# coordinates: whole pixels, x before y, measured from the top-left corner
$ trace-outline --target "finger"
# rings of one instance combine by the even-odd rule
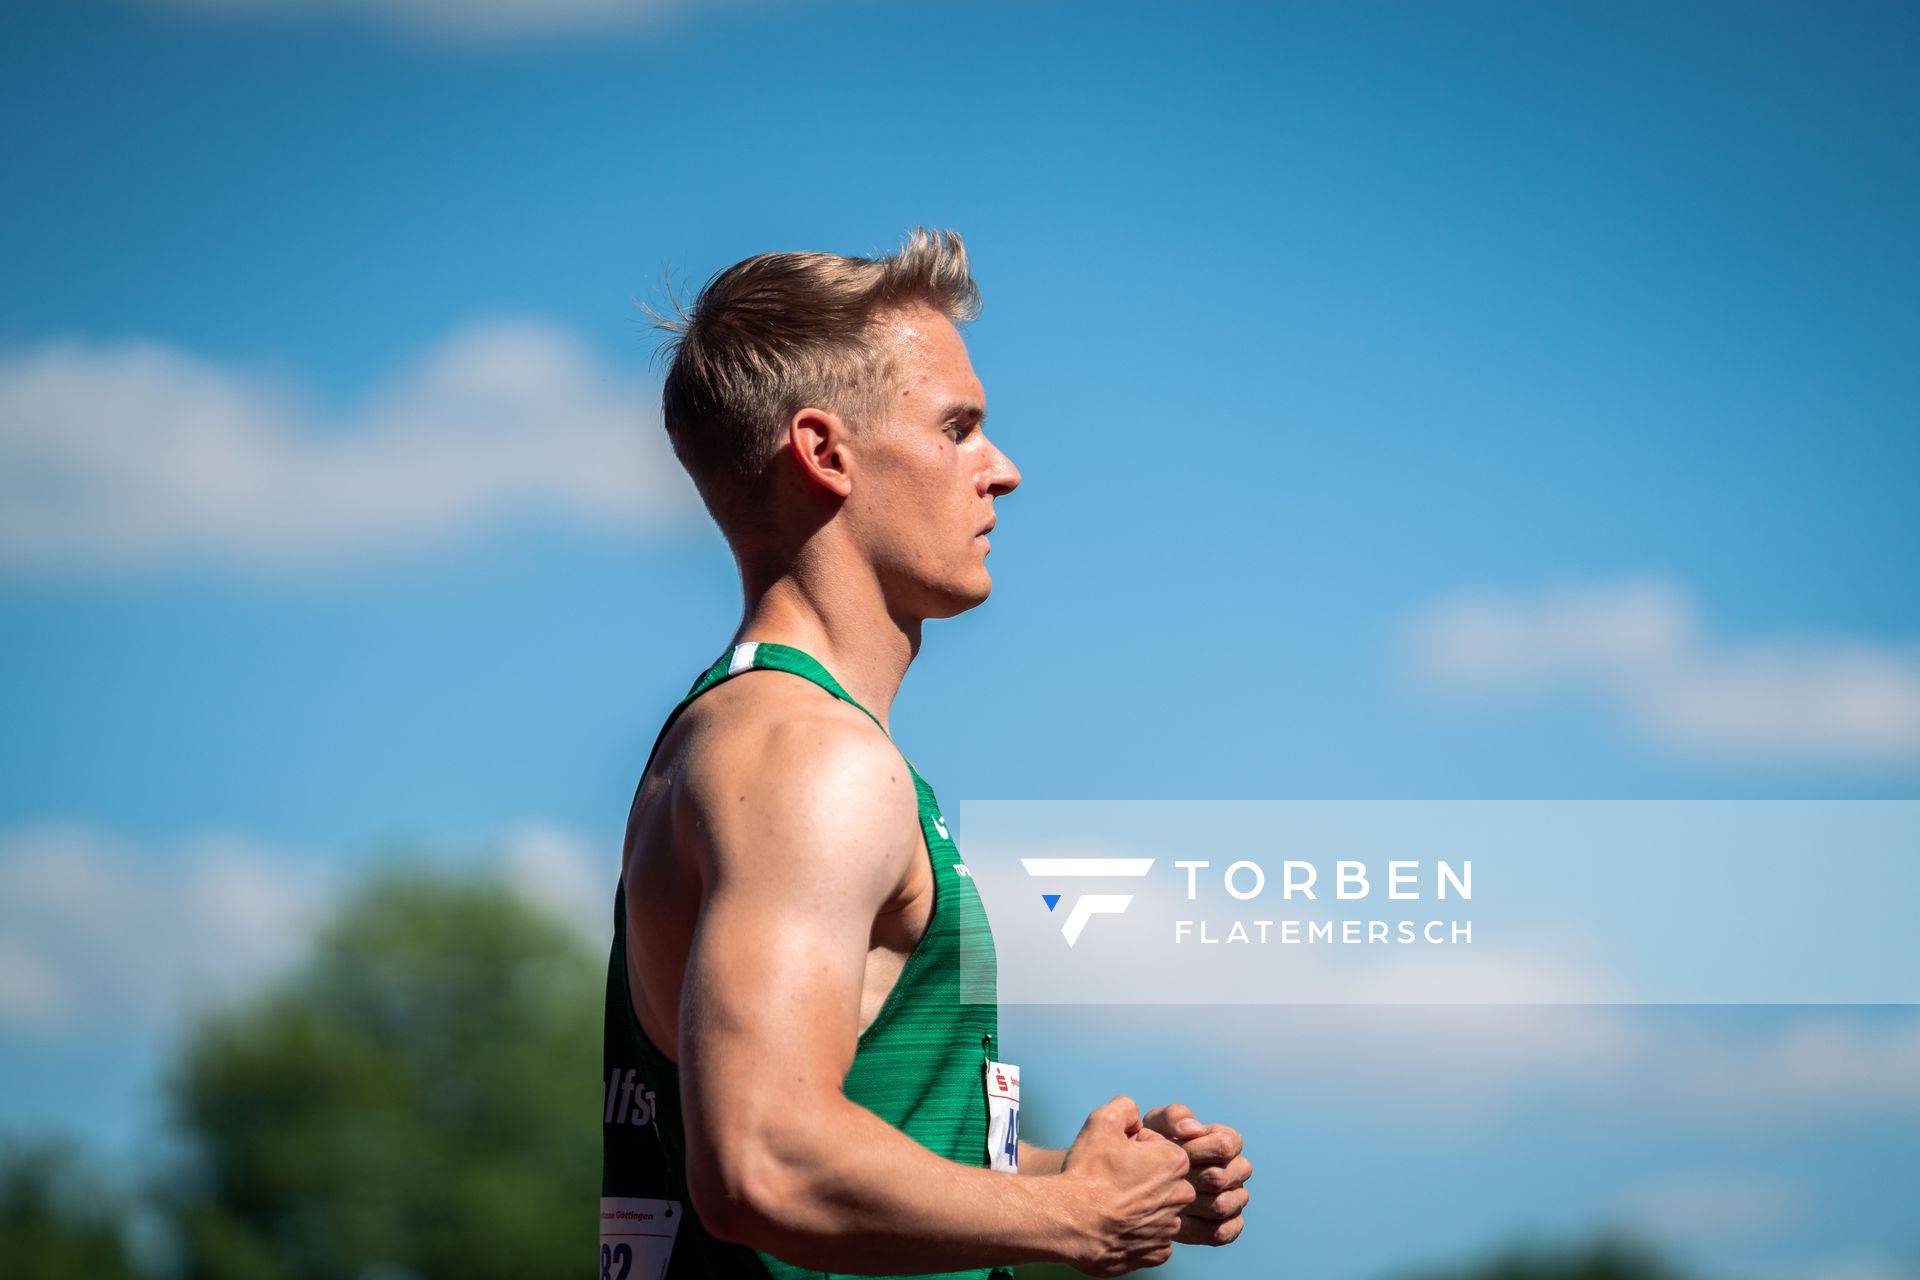
[[[1217,1192],[1242,1185],[1252,1177],[1252,1163],[1242,1154],[1224,1164],[1212,1164],[1194,1167],[1188,1179],[1200,1192]]]
[[[1142,1129],[1131,1138],[1133,1142],[1154,1149],[1157,1158],[1164,1160],[1164,1175],[1168,1180],[1169,1195],[1181,1197],[1183,1203],[1198,1191],[1190,1181],[1191,1167],[1181,1146],[1150,1130]]]
[[[1244,1228],[1246,1218],[1237,1215],[1226,1220],[1183,1218],[1180,1231],[1175,1238],[1176,1243],[1193,1245],[1218,1246],[1229,1244],[1239,1236]]]
[[[1152,1129],[1141,1127],[1129,1131],[1129,1136],[1133,1142],[1157,1146],[1165,1146],[1176,1150],[1180,1150],[1179,1144],[1173,1142]]]
[[[1143,1124],[1170,1138],[1185,1140],[1205,1132],[1207,1127],[1196,1118],[1190,1108],[1181,1103],[1173,1103],[1152,1110],[1142,1117]]]
[[[1226,1124],[1215,1124],[1210,1126],[1199,1136],[1181,1139],[1193,1163],[1224,1163],[1239,1155],[1244,1144],[1240,1132]]]
[[[1136,1132],[1140,1123],[1140,1115],[1135,1101],[1126,1095],[1118,1095],[1095,1110],[1095,1115],[1105,1115],[1118,1124],[1130,1135]]]
[[[1250,1193],[1243,1188],[1235,1188],[1223,1192],[1199,1195],[1181,1211],[1183,1218],[1188,1218],[1219,1221],[1238,1216],[1243,1212],[1250,1199]]]

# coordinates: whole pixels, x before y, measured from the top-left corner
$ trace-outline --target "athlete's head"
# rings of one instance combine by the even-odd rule
[[[663,398],[666,429],[678,456],[741,561],[788,558],[817,537],[868,565],[892,608],[919,617],[949,616],[981,602],[990,590],[983,531],[993,522],[993,499],[1019,484],[1019,472],[984,434],[985,397],[956,326],[976,316],[980,299],[958,234],[918,230],[895,255],[868,259],[813,253],[774,253],[750,258],[712,277],[677,322]]]

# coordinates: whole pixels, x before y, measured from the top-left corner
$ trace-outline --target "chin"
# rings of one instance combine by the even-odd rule
[[[963,583],[942,584],[931,589],[931,607],[925,616],[929,618],[952,617],[977,607],[989,598],[992,587],[991,577],[983,569],[978,575]]]

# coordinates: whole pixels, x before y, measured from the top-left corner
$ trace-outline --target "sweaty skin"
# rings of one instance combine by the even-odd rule
[[[874,1018],[927,927],[935,890],[907,766],[882,727],[927,617],[951,616],[983,601],[992,586],[985,564],[994,500],[1019,484],[1019,471],[984,435],[985,398],[956,329],[940,314],[920,308],[895,314],[884,345],[895,382],[886,413],[860,429],[818,408],[795,413],[778,466],[763,547],[735,545],[750,608],[735,640],[784,642],[816,656],[881,723],[803,679],[770,670],[730,680],[690,705],[661,743],[634,807],[624,855],[629,977],[636,1017],[652,1042],[679,1065],[694,1206],[710,1232],[804,1266],[855,1272],[939,1271],[1047,1260],[1105,1276],[1165,1261],[1175,1240],[1222,1244],[1236,1236],[1250,1168],[1226,1125],[1180,1130],[1186,1108],[1163,1108],[1144,1117],[1122,1096],[1095,1110],[1065,1153],[1022,1144],[1022,1177],[943,1160],[841,1093],[861,1032]]]

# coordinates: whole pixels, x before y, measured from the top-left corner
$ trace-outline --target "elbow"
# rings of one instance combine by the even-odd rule
[[[775,1253],[805,1233],[804,1208],[810,1196],[797,1169],[761,1143],[735,1143],[727,1150],[689,1159],[688,1190],[695,1212],[708,1233],[722,1241]]]

